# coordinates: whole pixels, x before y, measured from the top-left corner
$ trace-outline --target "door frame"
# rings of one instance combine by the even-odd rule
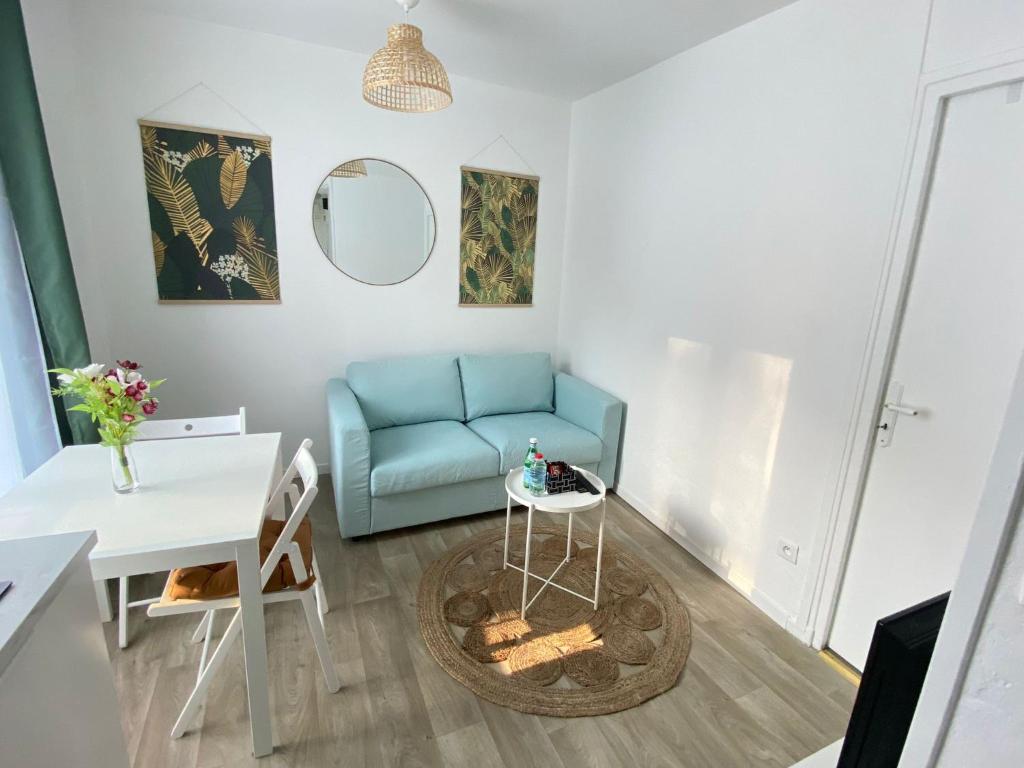
[[[854,400],[833,494],[827,502],[814,575],[799,623],[808,629],[805,637],[815,649],[824,648],[831,630],[873,451],[877,425],[904,316],[940,142],[947,103],[952,97],[1024,79],[1024,47],[976,61],[921,75],[915,98],[911,129],[892,222],[865,349],[860,366]],[[1001,541],[990,541],[987,551],[974,554],[990,564],[998,554]]]

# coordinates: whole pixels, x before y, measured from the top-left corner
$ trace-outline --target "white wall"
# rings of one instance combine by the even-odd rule
[[[806,637],[808,594],[826,506],[831,500],[903,163],[927,22],[928,0],[802,0],[574,104],[570,164],[570,201],[560,343],[571,370],[624,398],[627,410],[619,491],[780,622]],[[801,546],[795,567],[775,554],[780,536]]]
[[[1018,0],[933,0],[927,47],[922,70],[929,72],[969,62],[976,62],[988,56],[1024,46],[1024,4]]]
[[[254,430],[285,429],[289,447],[308,434],[326,459],[323,384],[350,360],[428,351],[536,348],[558,327],[561,354],[574,371],[626,399],[628,406],[620,491],[778,620],[804,635],[812,578],[838,465],[894,205],[919,69],[942,68],[1024,43],[1017,0],[935,0],[928,49],[923,52],[929,0],[802,0],[573,105],[571,175],[566,181],[570,107],[559,101],[454,77],[455,106],[434,116],[397,115],[370,108],[358,98],[363,56],[260,34],[138,12],[125,0],[91,0],[86,11],[70,0],[24,2],[39,91],[94,355],[140,357],[152,375],[172,376],[163,393],[166,416],[214,414],[246,404]],[[255,126],[202,89],[150,115],[152,109],[202,80],[272,136],[283,303],[276,307],[157,307],[136,122],[141,116],[252,132]],[[412,281],[389,289],[364,286],[341,275],[323,258],[310,226],[309,207],[318,182],[337,163],[360,155],[391,159],[418,177],[437,208],[438,240],[429,263]],[[511,139],[533,169],[500,143],[472,163],[540,173],[542,184],[535,308],[524,312],[457,308],[458,166],[501,133]],[[802,547],[796,567],[774,555],[779,536]]]
[[[365,105],[360,94],[365,56],[263,34],[140,12],[126,0],[37,0],[23,3],[41,102],[93,355],[101,361],[125,356],[143,361],[150,375],[170,377],[161,391],[163,417],[221,414],[246,405],[252,430],[284,430],[287,451],[311,436],[320,462],[328,458],[323,385],[351,360],[430,352],[554,348],[562,270],[570,108],[568,103],[454,76],[454,106],[432,116],[391,113]],[[137,121],[139,117],[252,132],[262,129],[273,138],[275,199],[282,297],[280,306],[157,306]],[[380,157],[399,164],[419,180],[435,205],[438,233],[433,256],[414,279],[394,287],[369,287],[344,276],[324,257],[313,235],[311,201],[327,171],[352,157]],[[535,305],[531,310],[459,309],[458,301],[459,166],[503,133],[541,178]],[[520,172],[531,171],[500,141],[473,164]],[[230,107],[202,88],[160,110],[152,110],[201,81],[227,99]]]

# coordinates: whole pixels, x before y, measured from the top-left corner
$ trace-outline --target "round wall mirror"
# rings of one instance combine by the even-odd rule
[[[356,280],[373,285],[391,285],[408,279],[421,269],[430,255],[435,239],[434,213],[429,198],[416,180],[399,166],[382,160],[363,158],[348,161],[334,168],[325,178],[317,190],[313,203],[313,226],[316,237],[327,258],[340,270]]]

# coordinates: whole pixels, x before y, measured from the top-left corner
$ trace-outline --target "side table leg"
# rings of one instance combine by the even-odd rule
[[[528,515],[526,535],[523,581],[521,608],[521,619],[525,619],[525,613],[527,602],[527,592],[530,574],[531,537],[532,535],[532,519],[535,507],[532,503],[528,509]]]
[[[567,540],[565,558],[567,562],[570,560],[571,554],[572,534],[573,528],[573,514],[570,510],[568,519],[567,536]]]
[[[598,605],[601,573],[603,554],[603,538],[605,522],[606,502],[602,498],[601,511],[601,518],[599,527],[597,560],[596,564],[595,585],[593,605],[596,611]]]
[[[512,497],[508,495],[506,515],[506,522],[504,542],[503,569],[507,569],[509,548],[510,526],[511,517]]]

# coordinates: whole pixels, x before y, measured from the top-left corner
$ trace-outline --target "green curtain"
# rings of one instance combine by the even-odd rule
[[[12,214],[35,303],[45,348],[54,367],[81,367],[91,362],[84,322],[46,142],[19,0],[0,0],[0,159]],[[65,417],[74,443],[94,442],[97,436],[86,414],[66,411],[66,404],[60,403],[59,416]]]

